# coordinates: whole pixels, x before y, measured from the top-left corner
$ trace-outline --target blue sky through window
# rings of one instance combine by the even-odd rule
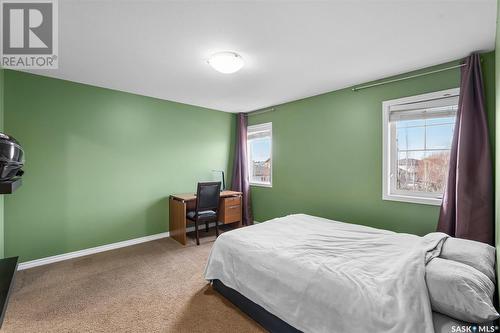
[[[271,142],[270,138],[260,138],[258,139],[254,139],[250,141],[252,155],[252,160],[255,161],[264,161],[270,158],[271,150]]]
[[[437,149],[450,150],[453,134],[455,118],[453,117],[413,120],[397,121],[397,146],[398,151],[417,150],[422,150],[411,152],[411,158],[422,159],[430,153],[425,154],[424,150],[435,150]]]

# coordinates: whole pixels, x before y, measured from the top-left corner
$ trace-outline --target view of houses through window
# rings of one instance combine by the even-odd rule
[[[397,166],[396,189],[401,191],[412,191],[443,194],[446,184],[449,159],[455,121],[455,117],[442,117],[429,119],[409,120],[398,121],[396,125],[397,153]]]
[[[272,123],[266,123],[257,125],[249,126],[247,131],[249,174],[250,184],[257,185],[270,186],[272,183]]]
[[[383,199],[392,200],[420,203],[440,204],[446,187],[452,141],[454,133],[458,102],[459,88],[427,94],[407,97],[389,101],[383,102],[384,118],[384,160]]]

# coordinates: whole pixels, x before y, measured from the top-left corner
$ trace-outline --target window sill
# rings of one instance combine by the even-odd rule
[[[395,201],[411,203],[420,204],[425,204],[429,205],[440,206],[442,202],[442,198],[422,197],[412,196],[408,195],[392,194],[384,194],[383,196],[383,200],[391,201]]]
[[[272,188],[272,184],[262,183],[250,183],[250,186],[264,187],[268,188]]]

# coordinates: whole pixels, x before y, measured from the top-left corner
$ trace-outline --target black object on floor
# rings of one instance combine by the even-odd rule
[[[235,290],[224,285],[221,281],[216,279],[217,280],[212,280],[212,284],[213,288],[253,319],[271,333],[302,333],[300,331],[266,310],[264,308],[250,300]]]
[[[11,290],[14,284],[14,279],[17,269],[18,261],[18,257],[11,257],[9,258],[0,259],[0,303],[1,309],[0,324],[0,328],[3,323]]]

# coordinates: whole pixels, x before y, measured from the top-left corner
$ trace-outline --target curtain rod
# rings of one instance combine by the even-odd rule
[[[270,108],[262,109],[254,111],[249,112],[246,114],[250,115],[254,115],[270,112],[275,110],[275,108],[273,107]]]
[[[428,75],[445,71],[458,68],[465,66],[465,64],[459,64],[457,65],[451,66],[444,68],[426,72],[412,75],[404,77],[388,80],[380,82],[352,88],[352,91],[356,91],[381,85],[400,81],[414,78]]]
[[[386,84],[405,80],[419,77],[437,73],[453,69],[460,68],[466,65],[464,62],[460,64],[451,66],[431,71],[425,72],[404,77],[388,80],[376,83],[361,86],[357,87],[353,87],[351,90],[355,92],[356,91],[373,87]],[[275,107],[268,108],[254,111],[246,113],[249,115],[255,115],[270,112],[275,110]],[[484,60],[481,58],[481,63]]]

